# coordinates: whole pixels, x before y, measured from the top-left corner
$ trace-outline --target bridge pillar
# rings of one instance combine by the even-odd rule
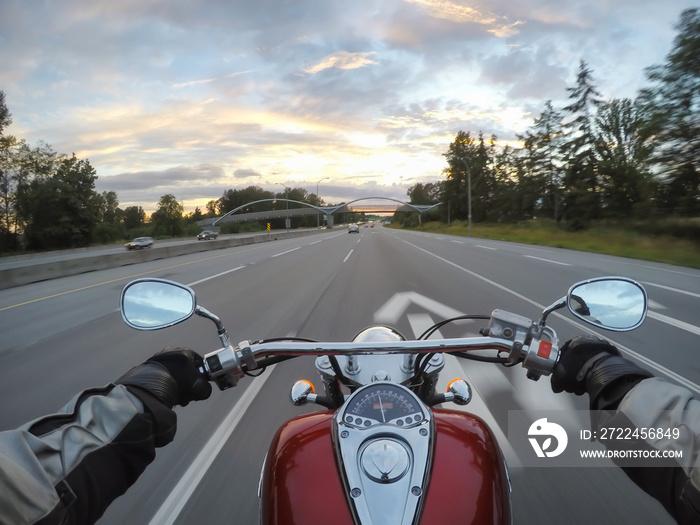
[[[326,213],[327,227],[328,229],[332,229],[333,227],[333,214],[331,213]]]

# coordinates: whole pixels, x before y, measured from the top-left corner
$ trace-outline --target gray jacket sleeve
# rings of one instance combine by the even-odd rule
[[[700,524],[700,402],[688,389],[671,384],[659,378],[650,378],[637,383],[623,398],[615,411],[601,413],[598,427],[617,427],[679,429],[679,439],[664,437],[646,440],[641,444],[651,450],[680,452],[683,457],[661,466],[621,466],[627,475],[640,487],[662,503],[669,513],[681,524]]]
[[[88,524],[96,522],[112,501],[128,489],[155,457],[155,448],[173,440],[176,422],[175,414],[145,391],[138,391],[122,385],[109,385],[102,388],[87,390],[78,395],[57,413],[30,422],[17,429],[0,432],[0,523],[19,524]]]

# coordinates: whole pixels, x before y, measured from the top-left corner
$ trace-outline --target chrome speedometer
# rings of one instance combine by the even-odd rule
[[[333,428],[333,439],[347,497],[358,523],[387,523],[407,525],[417,523],[427,487],[428,474],[432,462],[435,434],[435,424],[432,412],[411,390],[402,385],[386,381],[367,384],[354,392],[336,413]]]
[[[392,423],[398,426],[410,426],[421,421],[424,417],[423,411],[412,395],[404,388],[394,384],[380,383],[364,389],[350,400],[345,411],[344,422],[360,428],[369,427],[377,423]]]

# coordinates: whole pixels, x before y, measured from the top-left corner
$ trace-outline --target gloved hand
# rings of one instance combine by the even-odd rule
[[[620,355],[618,349],[605,340],[591,335],[582,335],[568,341],[560,348],[560,358],[553,371],[551,379],[552,390],[556,393],[565,391],[579,395],[586,393],[586,378],[594,363],[605,357]]]
[[[211,395],[212,387],[199,370],[203,363],[203,358],[191,349],[179,347],[167,347],[160,352],[151,357],[144,363],[135,367],[118,379],[115,383],[144,389],[158,398],[162,403],[171,408],[175,405],[187,406],[190,401],[207,399]]]
[[[566,342],[561,348],[560,359],[553,371],[551,381],[552,390],[556,393],[565,391],[580,395],[589,393],[592,408],[598,408],[597,401],[600,395],[611,385],[620,383],[616,380],[624,378],[626,384],[615,396],[618,400],[641,379],[653,376],[635,364],[621,356],[619,350],[607,341],[592,335],[583,335]]]

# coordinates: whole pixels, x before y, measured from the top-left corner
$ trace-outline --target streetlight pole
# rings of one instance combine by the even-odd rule
[[[316,194],[317,200],[318,205],[320,206],[319,187],[320,182],[324,180],[328,180],[331,178],[329,177],[324,177],[317,182],[317,190]],[[317,212],[317,230],[319,226],[319,215]]]
[[[466,169],[468,178],[468,237],[471,237],[472,229],[472,208],[471,185],[471,173],[469,165],[466,159],[462,159]]]
[[[286,206],[287,212],[289,208],[288,189],[289,189],[285,184],[281,183],[277,183],[275,184],[281,185],[285,187],[285,194]],[[289,230],[289,216],[288,214],[285,220],[285,226],[288,232]]]

